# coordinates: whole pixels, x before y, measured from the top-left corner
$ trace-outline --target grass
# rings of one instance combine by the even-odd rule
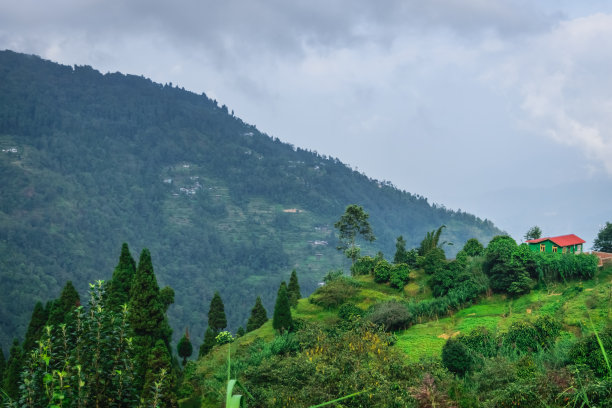
[[[492,331],[506,331],[512,323],[522,320],[533,320],[540,316],[551,315],[561,320],[566,334],[571,335],[586,335],[595,330],[600,331],[610,322],[612,299],[612,267],[599,271],[595,279],[583,282],[550,285],[546,288],[534,290],[530,293],[511,301],[504,296],[496,295],[483,299],[479,303],[463,309],[449,317],[413,326],[407,330],[396,333],[397,347],[405,353],[409,361],[414,362],[427,357],[439,356],[446,339],[450,336],[468,332],[481,325]],[[589,318],[593,320],[593,328],[590,327]]]

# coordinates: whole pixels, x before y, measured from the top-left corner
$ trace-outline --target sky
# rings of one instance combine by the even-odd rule
[[[526,0],[292,0],[177,0],[48,0],[0,1],[0,48],[37,55],[67,65],[89,65],[100,71],[142,75],[162,84],[169,83],[214,98],[258,129],[285,142],[336,158],[375,179],[389,181],[399,188],[428,198],[430,202],[489,219],[520,242],[530,226],[539,225],[545,237],[574,233],[586,240],[588,249],[600,228],[612,218],[612,49],[607,43],[612,36],[612,1]]]

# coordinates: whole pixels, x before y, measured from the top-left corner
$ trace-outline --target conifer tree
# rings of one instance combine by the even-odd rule
[[[47,324],[55,326],[62,323],[66,323],[70,320],[69,316],[80,304],[80,299],[79,295],[71,281],[68,281],[61,292],[60,297],[53,302],[49,311],[49,318]]]
[[[118,312],[121,310],[121,305],[129,303],[129,301],[132,282],[136,272],[136,264],[131,254],[127,243],[123,243],[122,246],[118,265],[115,268],[111,279],[108,283],[106,294],[106,307],[113,311]]]
[[[245,335],[245,329],[241,326],[240,326],[237,331],[236,333],[236,337],[241,337]]]
[[[208,326],[216,332],[218,332],[223,329],[227,326],[227,322],[226,317],[224,310],[224,305],[220,296],[219,292],[217,291],[212,298],[208,315]]]
[[[148,249],[143,249],[141,254],[130,292],[129,309],[129,318],[130,326],[133,332],[135,385],[136,389],[142,390],[143,394],[149,391],[143,388],[150,354],[157,341],[161,340],[165,343],[168,353],[171,332],[165,316],[165,305],[161,299],[159,287],[154,272],[150,253]]]
[[[298,300],[302,297],[300,292],[300,288],[297,275],[295,268],[291,274],[288,287],[288,294],[291,307],[296,307],[298,303]]]
[[[6,361],[2,347],[0,346],[0,387],[2,387],[4,382],[3,379],[4,379],[4,375],[6,368]]]
[[[396,240],[396,251],[394,257],[393,263],[395,264],[404,263],[408,263],[408,252],[406,249],[406,242],[402,235],[400,235]]]
[[[216,343],[215,339],[216,335],[215,331],[209,327],[208,327],[205,333],[203,342],[200,347],[198,357],[202,357],[209,353],[212,349]]]
[[[246,327],[246,333],[250,332],[262,326],[268,320],[267,313],[263,305],[260,297],[258,296],[256,300],[255,304],[251,311],[251,314],[248,320]]]
[[[19,390],[20,376],[23,364],[23,355],[22,350],[17,339],[14,338],[10,351],[4,375],[3,388],[6,393],[11,399],[16,400],[19,395]]]
[[[187,358],[191,356],[193,352],[193,347],[190,341],[189,333],[187,327],[185,333],[179,341],[177,345],[177,352],[179,356],[183,358],[183,363],[182,361],[183,366],[186,366]]]
[[[172,408],[178,408],[177,397],[175,391],[177,383],[176,375],[173,373],[171,358],[164,340],[158,339],[151,350],[149,355],[147,364],[148,368],[145,377],[145,381],[143,389],[143,398],[154,406],[158,406]],[[153,405],[153,401],[158,395],[157,404]]]
[[[293,323],[291,313],[286,283],[283,281],[280,286],[277,296],[274,312],[273,319],[273,328],[281,333],[285,331],[289,331],[293,328]]]
[[[23,345],[23,349],[26,354],[33,349],[36,345],[36,343],[41,337],[44,328],[47,323],[48,317],[48,311],[45,310],[41,302],[37,302],[33,310],[32,314],[25,337]]]

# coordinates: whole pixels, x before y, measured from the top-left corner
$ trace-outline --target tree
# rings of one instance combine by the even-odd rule
[[[30,351],[34,348],[37,341],[40,340],[43,330],[47,323],[48,317],[48,311],[45,310],[41,302],[37,302],[32,313],[32,316],[30,320],[23,345],[23,349],[26,353]]]
[[[283,281],[280,286],[277,296],[274,312],[273,319],[273,328],[281,333],[285,331],[289,331],[292,329],[293,325],[286,283]]]
[[[10,349],[9,356],[4,374],[3,389],[11,399],[15,400],[18,398],[19,392],[20,375],[23,364],[23,353],[18,340],[14,339]]]
[[[418,254],[422,256],[427,255],[430,251],[434,249],[442,246],[448,242],[445,241],[439,244],[439,239],[443,229],[447,226],[443,225],[436,230],[428,232],[422,241],[418,250]]]
[[[6,361],[2,347],[0,346],[0,386],[3,386],[4,373],[6,369]]]
[[[442,361],[444,366],[450,371],[461,376],[463,376],[472,369],[473,361],[470,355],[468,349],[463,343],[452,338],[449,338],[443,347],[442,352]]]
[[[353,265],[359,256],[360,251],[356,244],[356,239],[358,235],[368,242],[372,242],[376,239],[373,233],[370,225],[368,221],[369,216],[362,207],[355,204],[351,204],[346,208],[345,212],[341,217],[333,226],[338,229],[340,244],[336,249],[344,251],[347,257],[351,259]]]
[[[68,281],[61,292],[60,297],[53,302],[49,312],[49,318],[47,324],[52,325],[57,325],[62,323],[66,323],[69,319],[69,314],[80,305],[80,300],[79,295],[71,281]]]
[[[216,291],[211,301],[210,307],[208,315],[208,326],[216,332],[218,332],[228,326],[226,316],[224,310],[224,305],[222,300],[218,291]]]
[[[182,363],[184,367],[186,364],[187,358],[191,356],[193,352],[193,347],[190,341],[189,333],[187,327],[185,333],[179,341],[177,345],[177,352],[179,356],[183,358]]]
[[[594,241],[593,246],[593,250],[603,252],[612,253],[612,223],[606,221],[606,225],[600,229],[597,236]]]
[[[396,250],[393,261],[395,264],[404,263],[408,264],[409,262],[408,256],[408,252],[406,249],[406,242],[402,235],[400,235],[396,240]]]
[[[297,275],[295,268],[291,274],[288,287],[288,294],[291,307],[296,307],[298,303],[298,300],[302,297],[300,292],[300,288]]]
[[[215,331],[209,327],[208,326],[204,336],[203,342],[200,347],[198,357],[202,357],[209,353],[215,345],[216,343],[216,338],[215,340],[216,335]]]
[[[473,257],[482,255],[484,252],[484,247],[476,238],[472,238],[467,241],[462,249],[463,252],[468,256]]]
[[[537,226],[533,226],[525,233],[524,238],[525,241],[531,240],[538,239],[541,237],[542,233],[541,229]]]
[[[250,332],[260,327],[268,320],[267,313],[263,305],[260,297],[258,296],[256,300],[255,304],[251,311],[251,314],[248,320],[246,327],[246,332]]]
[[[118,265],[115,268],[111,280],[107,283],[106,298],[107,306],[112,310],[117,312],[121,310],[121,305],[129,303],[129,301],[132,282],[136,273],[136,265],[128,247],[128,243],[123,243],[122,246]]]
[[[143,398],[153,406],[161,406],[171,408],[178,408],[178,403],[175,391],[177,379],[172,369],[171,357],[164,341],[159,339],[151,350],[147,364],[148,369],[145,378],[143,390]],[[156,400],[159,403],[155,404]]]
[[[236,338],[241,337],[245,335],[245,329],[241,326],[240,326],[237,331],[236,334]]]

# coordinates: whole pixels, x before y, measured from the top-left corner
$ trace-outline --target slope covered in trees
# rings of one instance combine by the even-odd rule
[[[395,237],[402,235],[408,248],[415,247],[426,232],[445,224],[445,240],[460,243],[474,237],[485,243],[498,232],[491,222],[428,203],[426,198],[398,190],[389,183],[372,180],[336,159],[295,147],[268,136],[229,113],[228,108],[211,99],[168,85],[160,85],[142,77],[117,73],[102,74],[87,66],[63,66],[32,56],[0,51],[0,269],[0,344],[8,351],[13,336],[24,337],[34,303],[57,297],[65,281],[72,280],[80,294],[86,293],[86,283],[102,277],[109,280],[115,267],[116,251],[126,241],[137,254],[146,246],[156,260],[156,273],[162,286],[170,284],[179,295],[168,312],[177,340],[185,326],[189,326],[195,345],[200,343],[207,325],[205,308],[218,288],[227,309],[228,327],[234,330],[246,321],[257,294],[268,311],[274,310],[275,287],[294,267],[299,273],[302,293],[310,293],[328,269],[350,262],[337,252],[333,224],[348,204],[359,203],[370,215],[377,240],[362,249],[362,255],[395,252]]]

